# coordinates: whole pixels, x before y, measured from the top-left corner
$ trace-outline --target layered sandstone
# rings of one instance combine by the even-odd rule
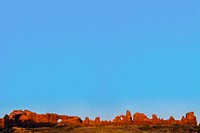
[[[112,121],[102,120],[98,117],[97,117],[93,120],[86,116],[84,120],[82,120],[77,116],[72,116],[53,114],[55,113],[38,114],[34,112],[27,110],[21,111],[23,110],[14,110],[14,111],[4,117],[4,118],[0,119],[0,128],[15,127],[36,127],[53,126],[68,125],[73,126],[77,125],[84,126],[98,126],[119,125],[161,125],[168,126],[176,124],[181,125],[192,125],[196,126],[197,124],[196,115],[195,117],[194,112],[190,112],[185,115],[187,116],[183,116],[181,120],[175,120],[171,115],[169,119],[165,120],[158,118],[156,114],[153,114],[151,119],[147,117],[144,113],[140,113],[138,112],[132,115],[130,111],[127,111],[125,115],[120,115],[115,117]]]

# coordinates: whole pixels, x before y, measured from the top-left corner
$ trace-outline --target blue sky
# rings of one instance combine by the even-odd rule
[[[77,115],[83,117],[88,116],[92,118],[96,116],[100,116],[104,119],[111,119],[116,115],[122,114],[128,109],[134,112],[143,112],[151,118],[151,114],[156,113],[160,117],[167,118],[172,115],[179,119],[188,111],[194,111],[198,118],[200,117],[200,99],[199,95],[200,91],[200,4],[199,0],[169,0],[165,1],[155,0],[150,1],[146,0],[124,1],[120,0],[100,1],[84,0],[86,1],[74,0],[70,0],[66,1],[62,0],[55,1],[51,0],[35,1],[12,1],[0,0],[0,88],[1,92],[0,101],[0,117],[14,109],[28,109],[40,113],[51,112],[69,115]]]

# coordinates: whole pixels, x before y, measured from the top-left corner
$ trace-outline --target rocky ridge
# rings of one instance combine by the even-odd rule
[[[146,116],[146,115],[142,113],[138,113],[138,112],[132,115],[130,111],[127,111],[125,115],[121,115],[117,116],[112,120],[106,121],[108,120],[101,120],[100,117],[96,117],[94,120],[90,119],[87,116],[83,121],[80,117],[76,116],[72,116],[53,114],[55,113],[38,114],[34,112],[27,110],[21,111],[23,110],[14,110],[14,111],[9,114],[10,115],[5,115],[4,118],[0,118],[0,128],[21,127],[41,127],[62,126],[66,126],[64,125],[71,126],[77,126],[77,125],[85,127],[98,126],[105,126],[126,125],[160,125],[164,126],[177,125],[187,125],[196,126],[197,124],[196,115],[195,117],[194,112],[189,112],[184,116],[183,116],[181,120],[175,120],[171,115],[170,118],[166,120],[158,118],[155,113],[153,114],[151,119]]]

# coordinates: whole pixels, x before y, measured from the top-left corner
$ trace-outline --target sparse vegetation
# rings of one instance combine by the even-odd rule
[[[149,125],[143,125],[145,126],[140,126],[139,129],[143,131],[148,131],[152,130],[152,127]]]
[[[161,125],[155,126],[151,126],[147,125],[141,126],[133,126],[129,125],[131,126],[101,126],[89,127],[71,126],[50,127],[29,128],[25,128],[13,127],[11,132],[16,133],[57,133],[199,133],[200,131],[200,130],[199,126],[180,126],[176,125],[168,126],[159,126]],[[2,133],[10,133],[11,131],[10,129],[8,129],[3,132],[2,130]]]

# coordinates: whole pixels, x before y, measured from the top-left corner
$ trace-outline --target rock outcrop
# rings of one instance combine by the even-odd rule
[[[126,116],[126,122],[127,124],[131,124],[132,123],[132,119],[131,112],[128,110],[127,109]]]
[[[84,118],[86,119],[82,121],[82,125],[85,126],[89,126],[89,118],[87,117]]]
[[[152,125],[162,125],[163,124],[163,120],[159,118],[158,118],[156,114],[153,114],[152,117]]]
[[[122,125],[162,125],[167,126],[176,124],[181,125],[191,125],[196,126],[197,124],[196,115],[195,117],[194,112],[190,112],[185,115],[187,116],[183,116],[181,120],[175,120],[171,115],[168,120],[164,120],[159,118],[154,114],[152,115],[152,119],[148,118],[145,114],[136,112],[138,113],[133,114],[133,118],[130,111],[127,111],[125,115],[116,116],[112,121],[103,120],[101,121],[100,117],[97,117],[93,120],[86,116],[84,120],[82,120],[76,116],[72,116],[53,114],[54,113],[38,114],[27,110],[21,111],[23,110],[14,110],[14,111],[4,117],[4,118],[0,119],[0,128],[19,127],[35,127],[56,126],[67,125],[74,126],[78,125],[83,126],[95,126]]]
[[[0,118],[0,128],[4,128],[4,118]]]
[[[113,124],[115,125],[119,125],[124,124],[128,125],[132,124],[133,120],[132,122],[132,116],[130,111],[128,110],[127,109],[126,115],[124,115],[116,116],[113,120]]]
[[[183,116],[180,122],[181,125],[197,125],[196,115],[195,117],[194,112],[188,112],[187,114],[186,112],[186,117]]]
[[[13,110],[15,111],[11,112],[9,116],[7,114],[4,118],[4,127],[14,127],[12,126],[21,127],[35,127],[52,126],[59,124],[57,123],[64,125],[77,125],[81,123],[81,119],[79,117],[75,116],[58,115],[56,114],[51,113],[41,114],[37,114],[37,113],[26,110],[22,111],[23,110]],[[60,119],[60,122],[57,121]]]
[[[151,125],[152,124],[150,119],[144,114],[142,113],[138,113],[138,112],[134,114],[133,117],[133,124],[138,125]]]

